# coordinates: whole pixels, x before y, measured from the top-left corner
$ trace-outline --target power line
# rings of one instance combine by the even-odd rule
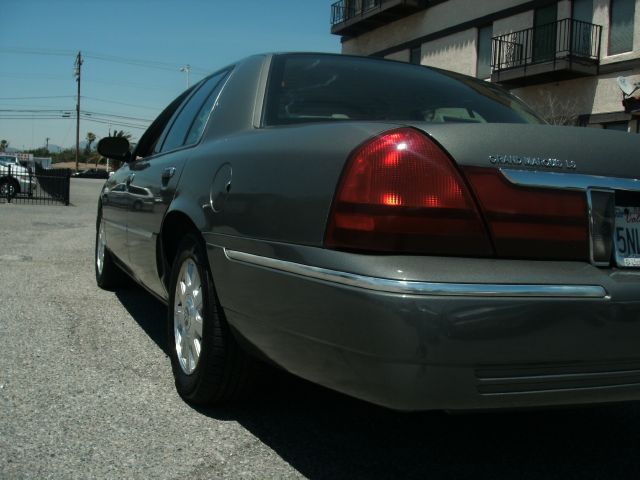
[[[19,100],[38,99],[42,99],[63,98],[75,98],[75,96],[71,95],[60,95],[56,96],[38,96],[16,97],[0,97],[0,100]]]
[[[50,112],[60,112],[66,110],[64,109],[0,109],[0,112],[18,112],[29,113]],[[65,109],[68,110],[70,109]]]
[[[8,112],[12,114],[23,113],[27,119],[29,116],[25,114],[44,113],[52,113],[52,112],[64,114],[65,113],[70,113],[73,109],[0,109],[0,112]],[[80,114],[92,116],[93,115],[126,119],[144,122],[151,123],[152,119],[120,115],[107,112],[97,112],[84,110],[80,110]]]
[[[101,124],[107,124],[116,126],[123,126],[129,128],[134,128],[142,130],[146,130],[149,126],[144,126],[138,125],[122,122],[110,120],[102,119],[98,119],[91,117],[83,117],[83,119],[89,122],[93,122]]]
[[[0,47],[0,53],[25,54],[41,55],[62,56],[71,56],[75,55],[75,52],[67,50],[43,49],[32,48],[16,47]]]
[[[128,58],[89,52],[85,54],[85,57],[99,60],[145,67],[154,68],[171,71],[175,71],[181,67],[174,64],[163,62]],[[211,72],[207,69],[191,66],[192,70],[196,70],[202,73],[207,74]]]
[[[136,117],[124,116],[115,114],[96,112],[87,111],[83,111],[80,113],[87,115],[97,115],[101,116],[119,118],[139,121],[151,123],[153,121],[150,119],[148,119]]]
[[[169,71],[179,71],[180,65],[157,61],[131,58],[104,54],[93,52],[85,52],[83,56],[86,58],[90,58],[103,61],[112,62],[142,67],[151,68]],[[74,56],[76,52],[68,50],[61,50],[37,48],[9,47],[0,47],[0,53],[21,54],[55,56]],[[212,71],[199,67],[192,67],[193,70],[206,75]]]
[[[86,96],[81,97],[85,99],[114,104],[133,107],[147,109],[156,111],[160,111],[160,109],[159,108],[141,105],[122,102],[111,100],[102,99],[94,97]]]

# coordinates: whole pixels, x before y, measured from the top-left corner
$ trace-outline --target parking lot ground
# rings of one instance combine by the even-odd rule
[[[640,403],[529,412],[453,415],[437,412],[410,414],[393,412],[336,394],[285,375],[277,375],[252,401],[223,408],[191,409],[175,392],[166,351],[164,325],[165,307],[134,285],[114,293],[95,287],[93,257],[97,197],[102,181],[86,179],[72,179],[71,206],[2,204],[0,213],[0,479],[90,478],[173,479],[245,478],[268,479],[307,478],[372,478],[603,479],[640,478]]]

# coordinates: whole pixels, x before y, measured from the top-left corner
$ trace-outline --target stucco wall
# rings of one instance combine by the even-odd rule
[[[519,14],[497,20],[493,24],[493,36],[497,36],[532,27],[534,20],[534,14],[533,9]]]
[[[511,91],[521,98],[535,109],[541,111],[556,108],[563,110],[569,110],[576,116],[580,115],[619,112],[623,110],[622,101],[622,94],[615,79],[620,75],[626,76],[633,82],[640,82],[640,69],[593,77],[576,79],[515,89]]]
[[[462,23],[521,4],[524,0],[449,0],[425,10],[401,19],[345,42],[342,45],[342,53],[350,54],[368,55],[429,34],[440,31],[451,26]]]
[[[557,19],[560,20],[571,17],[572,9],[570,0],[561,0],[558,2]]]
[[[454,71],[472,76],[476,74],[476,70],[477,52],[476,48],[477,38],[477,29],[473,28],[468,30],[433,41],[422,45],[422,51],[421,64],[427,65]]]
[[[399,61],[403,61],[407,62],[410,61],[410,53],[409,49],[405,49],[400,51],[392,53],[384,57],[387,59]]]

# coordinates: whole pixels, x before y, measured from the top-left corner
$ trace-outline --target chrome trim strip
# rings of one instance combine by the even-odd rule
[[[590,188],[631,191],[640,191],[640,179],[615,177],[610,177],[582,174],[541,171],[521,170],[502,168],[500,170],[506,179],[513,184],[521,186],[576,190],[585,191]]]
[[[117,229],[125,232],[127,231],[127,227],[126,226],[116,222],[102,218],[106,225],[107,224]]]
[[[426,282],[398,280],[367,276],[327,269],[231,250],[224,248],[224,254],[228,260],[276,270],[317,280],[386,293],[432,296],[470,296],[493,297],[542,297],[565,298],[586,298],[609,299],[608,294],[602,286],[592,285],[547,285],[525,284],[487,284]]]
[[[151,231],[141,229],[137,229],[130,226],[126,226],[115,222],[110,220],[104,219],[105,224],[107,224],[115,228],[124,232],[131,233],[137,235],[146,239],[152,239],[154,235]]]
[[[135,228],[129,225],[127,228],[127,232],[131,234],[136,235],[143,238],[148,240],[152,239],[154,235],[153,232],[147,230]]]

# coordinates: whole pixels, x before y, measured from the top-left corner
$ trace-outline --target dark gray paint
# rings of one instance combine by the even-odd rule
[[[544,169],[544,170],[630,178],[640,178],[640,136],[627,133],[580,127],[562,127],[545,125],[497,124],[415,124],[420,128],[427,132],[444,147],[456,162],[462,165],[490,167],[489,155],[516,155],[576,161],[577,166],[575,170]]]
[[[628,367],[626,363],[640,363],[637,352],[637,339],[640,334],[640,300],[637,296],[639,276],[619,278],[606,272],[587,271],[581,280],[578,268],[565,275],[560,265],[540,276],[559,284],[568,281],[586,281],[589,277],[601,280],[613,297],[609,300],[493,299],[407,296],[381,293],[341,286],[229,261],[220,249],[212,248],[210,252],[219,295],[231,324],[277,364],[302,377],[360,398],[393,408],[408,410],[439,408],[458,409],[525,406],[619,400],[639,397],[640,383],[619,389],[597,388],[588,393],[579,390],[509,393],[492,396],[481,395],[477,390],[477,368],[508,368],[512,377],[524,377],[554,365],[553,373],[567,373],[579,366],[581,373],[604,369],[611,376]],[[552,378],[539,378],[540,390],[557,388]],[[512,278],[526,277],[521,271],[526,262],[511,265]],[[476,264],[488,275],[506,280],[508,276],[489,273],[491,263]],[[458,264],[458,279],[465,279],[463,265]],[[474,277],[479,280],[483,275],[477,270]]]
[[[232,327],[278,365],[307,379],[373,402],[399,409],[500,407],[573,403],[640,398],[640,380],[616,387],[597,385],[588,390],[581,389],[594,369],[618,385],[619,372],[640,363],[636,344],[640,329],[640,272],[595,267],[587,263],[501,260],[397,255],[367,255],[333,251],[322,248],[327,219],[335,189],[348,156],[359,144],[399,124],[341,122],[258,129],[270,56],[251,57],[235,67],[219,99],[201,143],[173,162],[186,165],[177,183],[168,188],[162,204],[169,215],[184,214],[196,225],[208,245],[209,261],[219,297]],[[637,157],[640,138],[623,133],[536,125],[415,124],[442,145],[461,166],[490,166],[489,155],[519,155],[573,160],[578,165],[574,173],[639,177]],[[601,285],[611,296],[605,299],[496,299],[407,296],[368,291],[230,261],[224,256],[223,247],[278,259],[375,277],[440,282],[454,282]],[[133,274],[147,287],[165,299],[155,263],[157,242],[128,242],[129,252],[136,257]],[[525,391],[506,393],[490,377],[506,373],[522,384],[528,373],[540,374],[541,385],[554,391],[543,392]],[[232,171],[230,187],[219,213],[211,207],[211,192],[220,190],[214,176],[224,164]],[[144,223],[142,213],[126,217],[130,227],[147,233],[155,240],[163,233],[160,212]],[[151,166],[137,179],[150,186],[158,175]],[[561,375],[575,375],[562,384],[554,383],[548,369]],[[113,184],[132,170],[127,165],[106,183]],[[116,234],[108,231],[109,247],[121,252],[122,245],[110,243]],[[119,220],[114,209],[105,209],[105,218]]]

